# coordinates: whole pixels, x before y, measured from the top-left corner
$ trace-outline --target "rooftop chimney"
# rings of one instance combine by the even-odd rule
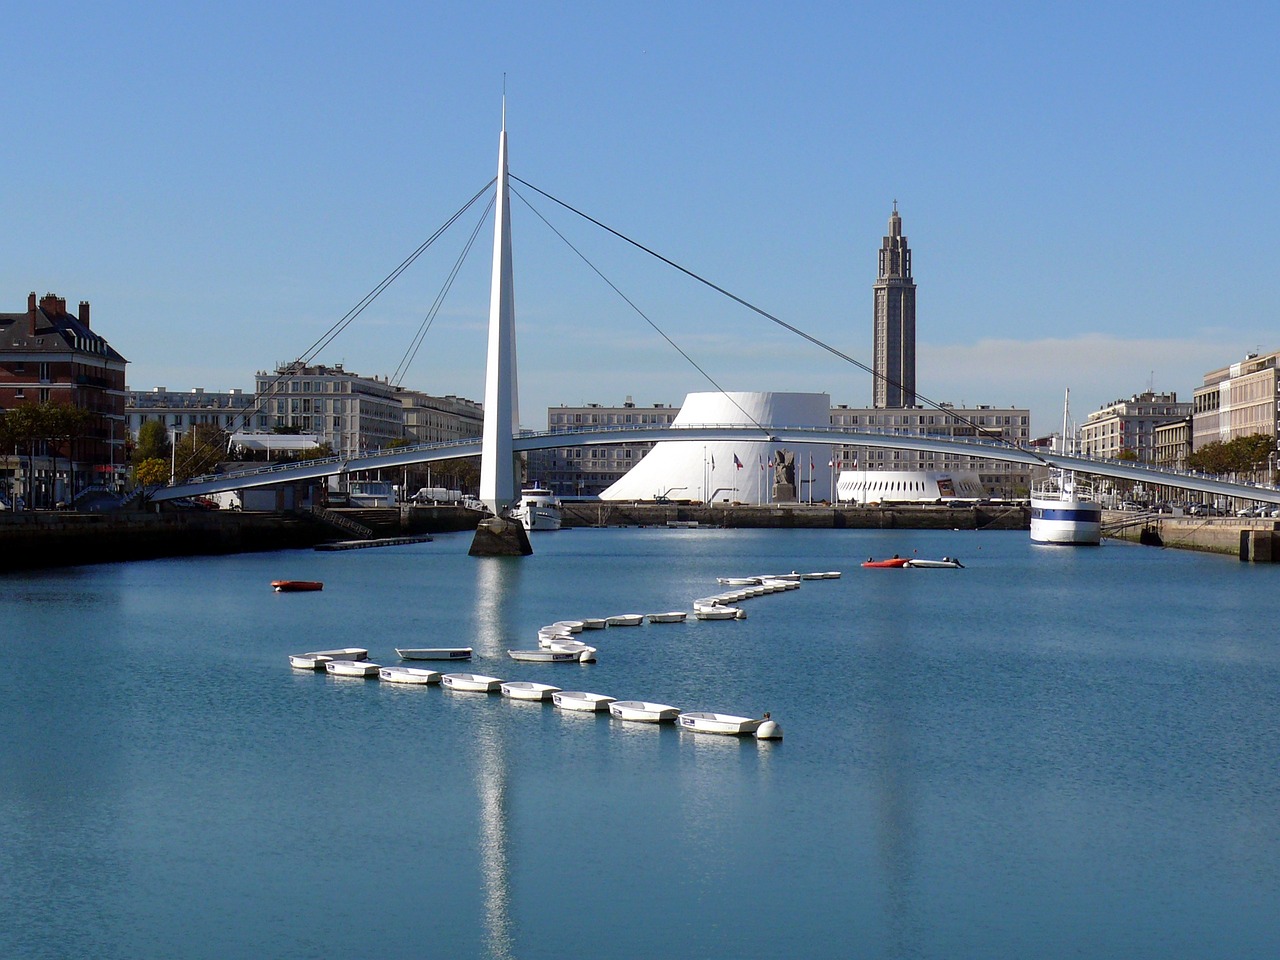
[[[38,315],[37,310],[37,298],[36,294],[33,290],[29,295],[28,302],[28,334],[33,337],[35,336]]]
[[[79,301],[78,318],[81,324],[86,330],[90,330],[90,303],[87,301]]]
[[[40,301],[40,307],[47,315],[54,316],[61,316],[66,315],[66,300],[51,293],[47,293]]]

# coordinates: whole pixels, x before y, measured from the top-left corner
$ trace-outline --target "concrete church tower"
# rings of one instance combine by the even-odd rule
[[[884,237],[879,256],[878,278],[874,286],[874,327],[873,364],[876,375],[873,387],[873,407],[878,409],[912,407],[916,405],[916,288],[911,271],[911,253],[905,236],[895,200],[892,214],[889,219],[889,234]]]

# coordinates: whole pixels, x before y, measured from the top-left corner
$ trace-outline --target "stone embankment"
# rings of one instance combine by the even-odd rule
[[[698,526],[736,528],[884,529],[947,529],[1024,530],[1029,528],[1029,509],[1021,506],[988,504],[960,507],[933,505],[904,505],[882,506],[804,504],[722,504],[700,505],[605,502],[569,502],[562,505],[563,525],[567,527],[640,526]]]
[[[308,517],[282,514],[188,511],[159,513],[123,512],[108,514],[79,514],[30,511],[0,514],[0,571],[7,571],[190,555],[207,555],[307,547],[334,537],[330,529]]]
[[[1104,534],[1110,538],[1170,548],[1185,549],[1235,556],[1242,561],[1271,563],[1280,561],[1280,523],[1272,519],[1182,517],[1164,515],[1136,518],[1131,514],[1106,511],[1103,520]]]

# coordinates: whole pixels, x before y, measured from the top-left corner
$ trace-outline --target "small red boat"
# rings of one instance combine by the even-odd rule
[[[276,592],[292,592],[319,591],[323,589],[323,582],[318,581],[276,580],[271,585]]]
[[[860,565],[865,568],[902,568],[908,562],[907,558],[894,557],[882,560],[875,560],[869,559]]]

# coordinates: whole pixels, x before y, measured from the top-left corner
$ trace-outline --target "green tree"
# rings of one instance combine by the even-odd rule
[[[68,503],[74,498],[73,470],[75,442],[85,436],[95,418],[93,412],[84,408],[65,403],[41,404],[46,408],[43,415],[47,441],[53,461],[55,479],[57,474],[58,454],[60,450],[64,451],[67,461],[67,482],[65,494]]]
[[[132,461],[136,465],[151,459],[161,459],[166,461],[170,459],[171,449],[168,428],[161,420],[148,420],[139,427],[137,443],[133,446]]]
[[[1226,445],[1219,441],[1213,441],[1190,453],[1187,459],[1187,464],[1189,469],[1212,475],[1218,475],[1228,473],[1232,468],[1232,457]]]
[[[1255,476],[1266,467],[1275,448],[1275,438],[1265,434],[1255,434],[1236,438],[1226,444],[1232,463],[1233,472],[1250,474]]]
[[[8,411],[6,416],[12,431],[15,447],[24,452],[27,461],[24,473],[24,492],[28,507],[33,509],[39,506],[38,500],[39,492],[35,486],[34,460],[48,433],[46,426],[46,405],[40,405],[33,402],[26,402]]]
[[[151,458],[135,463],[133,470],[133,475],[135,483],[141,486],[153,486],[165,484],[169,480],[170,464],[166,459],[156,458]]]

